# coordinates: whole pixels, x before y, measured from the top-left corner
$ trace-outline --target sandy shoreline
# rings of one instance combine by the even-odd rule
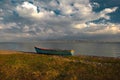
[[[34,52],[27,52],[21,51],[9,50],[0,50],[0,54],[22,54],[26,53],[31,54],[37,54]],[[100,58],[117,58],[118,59],[119,58],[120,60],[120,57],[110,57],[100,56],[96,56],[84,55],[78,55],[78,57],[87,57]]]
[[[11,50],[0,50],[0,54],[16,54],[21,53],[23,52]]]

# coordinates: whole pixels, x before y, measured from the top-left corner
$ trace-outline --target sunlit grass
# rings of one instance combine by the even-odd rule
[[[15,53],[17,54],[0,54],[0,80],[119,80],[120,73],[120,59],[114,58],[97,57],[87,56],[71,56],[65,57],[59,56],[45,55],[33,54],[29,54],[21,52]]]

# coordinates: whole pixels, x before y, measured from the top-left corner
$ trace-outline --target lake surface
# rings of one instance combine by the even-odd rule
[[[115,57],[119,57],[120,55],[120,43],[113,43],[97,42],[72,42],[68,41],[70,42],[64,41],[41,41],[39,42],[18,42],[20,43],[16,42],[18,43],[12,42],[8,42],[0,43],[0,50],[11,50],[24,51],[31,52],[35,52],[34,47],[35,46],[45,48],[61,49],[71,49],[75,50],[75,54],[73,55],[85,55],[100,56]]]

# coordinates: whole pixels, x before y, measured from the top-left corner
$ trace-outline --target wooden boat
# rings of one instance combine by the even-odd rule
[[[63,50],[55,49],[57,50],[53,49],[47,49],[35,47],[36,52],[40,54],[55,55],[68,56],[73,55],[74,51],[75,50]]]

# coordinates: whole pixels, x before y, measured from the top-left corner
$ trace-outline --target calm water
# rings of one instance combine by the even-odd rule
[[[30,43],[31,42],[27,43],[0,43],[0,49],[3,50],[3,49],[7,50],[5,49],[10,50],[25,51],[31,52],[35,52],[34,47],[35,46],[46,48],[62,49],[74,49],[75,51],[75,55],[87,55],[102,56],[115,57],[119,57],[120,55],[120,43],[108,43],[88,42],[90,43],[86,42],[57,42],[59,41],[55,42],[51,42],[49,41],[45,42],[41,41],[42,42],[38,42]]]

